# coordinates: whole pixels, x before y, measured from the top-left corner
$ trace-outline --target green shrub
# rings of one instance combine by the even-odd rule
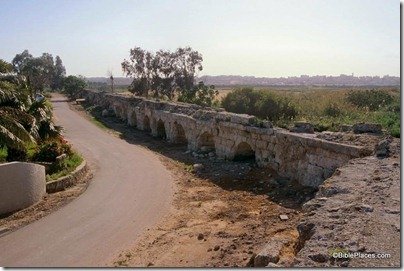
[[[47,172],[47,176],[48,174],[50,180],[55,180],[63,176],[67,175],[73,171],[81,164],[83,160],[81,156],[75,153],[73,153],[68,157],[64,160],[58,163],[54,163]]]
[[[195,104],[200,105],[206,107],[210,107],[214,105],[214,100],[215,98],[218,94],[218,92],[213,85],[209,86],[205,85],[201,80],[197,85],[192,88],[188,90],[184,90],[180,95],[178,98],[178,102],[183,102]]]
[[[5,148],[0,148],[0,162],[4,162],[6,161],[7,153],[7,149]]]
[[[339,116],[343,114],[342,110],[338,107],[338,105],[334,103],[331,103],[327,105],[323,112],[325,116],[334,117],[335,117]]]
[[[39,145],[37,150],[34,154],[32,158],[33,161],[49,162],[53,162],[57,159],[55,158],[60,155],[66,153],[64,154],[70,155],[72,154],[71,145],[62,137],[60,135],[57,139],[46,142]]]
[[[288,97],[284,97],[268,91],[260,90],[255,90],[251,88],[241,88],[230,92],[227,96],[222,99],[222,105],[227,111],[237,113],[242,113],[256,116],[262,119],[267,119],[273,121],[286,120],[290,120],[296,117],[298,113],[295,106]]]
[[[27,161],[27,152],[26,148],[21,150],[9,148],[8,150],[7,148],[7,153],[6,160],[7,162],[18,161],[23,162]]]
[[[371,89],[373,90],[357,91],[351,91],[347,93],[346,98],[347,102],[360,108],[366,108],[371,111],[375,111],[393,102],[393,96],[385,91]]]
[[[401,133],[400,134],[401,121],[400,117],[400,113],[388,111],[380,111],[375,113],[373,121],[381,124],[383,128],[387,130],[392,136],[399,138]]]

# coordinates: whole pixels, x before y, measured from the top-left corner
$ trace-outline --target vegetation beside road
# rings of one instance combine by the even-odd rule
[[[55,125],[53,118],[53,108],[47,97],[50,97],[50,91],[60,91],[69,86],[69,77],[65,77],[65,69],[59,56],[54,59],[51,54],[45,53],[39,57],[34,57],[25,49],[21,54],[17,54],[11,64],[0,59],[0,162],[10,162],[15,161],[41,163],[48,163],[52,165],[46,167],[47,180],[62,176],[74,170],[83,161],[80,156],[72,151],[71,146],[61,135],[62,127]],[[59,158],[62,154],[66,155],[64,159]]]
[[[228,111],[238,113],[245,113],[257,116],[262,119],[268,119],[278,126],[286,128],[290,127],[294,121],[307,121],[312,123],[317,131],[339,131],[343,124],[353,124],[359,122],[373,122],[380,123],[392,136],[400,137],[400,92],[399,87],[386,87],[374,89],[361,88],[349,89],[335,89],[319,88],[303,89],[298,87],[287,90],[280,88],[255,89],[247,87],[236,89],[225,94],[221,101],[221,105]]]

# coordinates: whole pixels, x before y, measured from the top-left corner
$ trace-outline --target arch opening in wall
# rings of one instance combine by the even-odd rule
[[[119,116],[121,120],[125,120],[127,119],[127,115],[126,108],[122,107],[120,111],[120,116]]]
[[[136,127],[137,125],[137,116],[135,112],[136,111],[132,111],[132,112],[129,117],[128,120],[128,124],[131,126]]]
[[[151,132],[150,124],[150,120],[148,116],[146,115],[143,120],[143,130],[147,132]]]
[[[214,136],[208,132],[205,132],[199,136],[198,145],[198,150],[205,152],[213,152],[215,151],[215,147]]]
[[[185,131],[182,125],[177,123],[174,123],[175,131],[175,136],[174,141],[175,143],[186,144],[188,143],[188,141],[185,134]]]
[[[244,142],[241,142],[237,147],[235,151],[235,154],[233,160],[236,161],[255,161],[256,157],[255,156],[255,152],[248,143]]]
[[[157,123],[157,137],[162,139],[166,139],[166,132],[164,124],[164,122],[160,119]]]
[[[119,118],[120,116],[120,110],[121,110],[119,106],[118,105],[114,105],[113,108],[114,113],[115,117]]]

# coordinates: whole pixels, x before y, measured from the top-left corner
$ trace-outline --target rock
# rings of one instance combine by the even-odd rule
[[[198,155],[198,153],[194,152],[192,152],[192,156],[195,157],[199,156]]]
[[[195,164],[194,163],[193,168],[195,171],[199,171],[203,169],[204,168],[203,164]]]
[[[340,129],[341,132],[348,132],[352,131],[352,125],[342,125]]]
[[[55,160],[57,161],[55,162],[60,162],[66,159],[67,158],[67,154],[64,153],[62,154],[58,156],[57,156]]]
[[[282,267],[281,266],[271,262],[269,263],[268,264],[266,267],[274,268],[278,267]]]
[[[299,133],[309,133],[314,134],[314,127],[311,123],[305,122],[296,122],[293,127],[289,130],[290,132]]]
[[[392,214],[400,214],[400,210],[396,210],[388,208],[384,208],[385,213]]]
[[[204,158],[205,157],[204,154],[199,154],[198,157],[200,158]]]
[[[324,253],[319,253],[317,254],[309,255],[309,258],[316,262],[325,262],[329,260],[329,255]]]
[[[372,206],[364,204],[361,206],[361,210],[365,212],[373,212],[373,210],[374,210]]]
[[[9,229],[4,227],[0,227],[0,234],[7,232]]]
[[[183,153],[185,154],[189,154],[193,151],[190,150],[188,150]]]
[[[285,221],[289,219],[287,215],[280,215],[279,218],[283,221]]]
[[[259,254],[255,256],[254,261],[254,267],[265,267],[271,262],[276,264],[279,260],[280,252],[283,247],[283,241],[279,240],[271,240],[267,245]]]
[[[107,117],[109,114],[108,110],[106,109],[105,108],[102,112],[102,117]]]
[[[218,251],[220,248],[220,246],[218,245],[216,245],[213,250],[216,251]]]
[[[276,179],[272,178],[270,179],[269,179],[268,183],[271,185],[276,186],[280,185],[279,184]]]
[[[204,146],[202,146],[200,150],[203,152],[207,152],[208,151],[208,147]]]
[[[394,140],[393,139],[392,137],[389,137],[384,140],[381,141],[377,144],[376,145],[374,150],[377,157],[388,157],[390,152],[389,147],[390,143]]]
[[[370,133],[381,134],[382,132],[382,127],[380,124],[376,123],[367,123],[361,122],[363,123],[357,123],[352,126],[352,129],[354,133]]]
[[[214,157],[215,155],[215,153],[213,152],[209,152],[208,156],[209,154],[209,157]]]
[[[197,239],[200,240],[204,239],[204,236],[201,232],[199,235],[198,233]]]

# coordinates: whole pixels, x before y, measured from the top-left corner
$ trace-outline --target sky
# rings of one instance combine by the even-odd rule
[[[149,51],[168,50],[189,46],[203,55],[203,71],[197,75],[237,75],[263,77],[281,77],[307,75],[328,75],[353,74],[357,76],[400,76],[400,2],[396,0],[169,0],[13,0],[0,0],[0,59],[11,62],[15,55],[26,49],[36,57],[45,52],[60,56],[69,75],[82,75],[87,77],[106,76],[111,72],[116,77],[123,76],[120,62],[129,57],[129,50],[137,46]]]

